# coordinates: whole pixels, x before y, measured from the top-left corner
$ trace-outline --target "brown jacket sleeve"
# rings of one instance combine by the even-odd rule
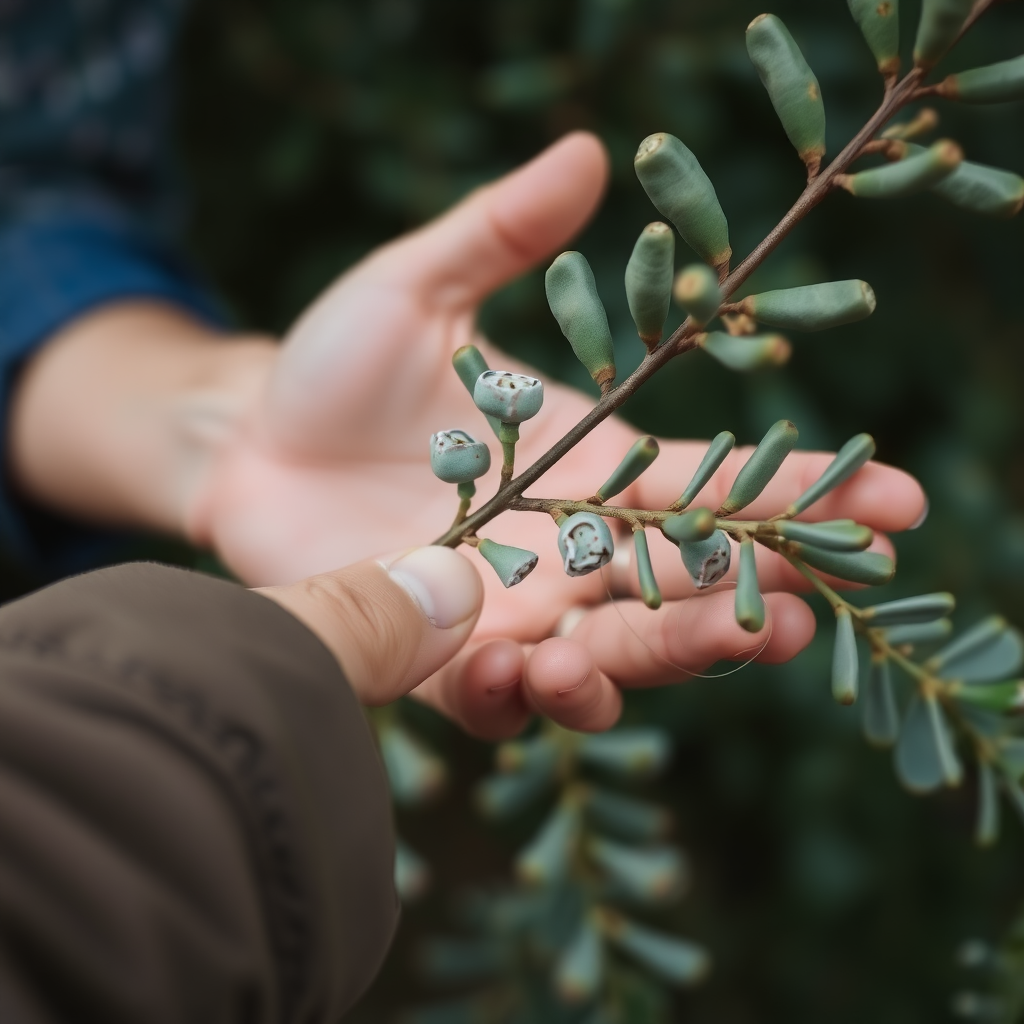
[[[0,1019],[6,1024],[246,1024],[336,1022],[367,985],[384,956],[398,917],[393,885],[393,835],[384,773],[364,717],[335,660],[312,633],[274,602],[225,581],[153,564],[130,564],[69,579],[0,609]]]

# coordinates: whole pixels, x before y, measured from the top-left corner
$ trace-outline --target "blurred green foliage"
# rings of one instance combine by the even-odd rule
[[[196,6],[181,52],[180,153],[193,197],[192,248],[244,323],[281,332],[318,290],[373,247],[437,213],[475,186],[522,162],[566,130],[588,127],[605,139],[614,174],[606,203],[581,239],[609,313],[622,375],[642,356],[626,307],[621,276],[637,233],[655,214],[635,179],[631,161],[638,141],[652,131],[671,131],[690,145],[717,186],[739,258],[765,234],[801,190],[804,175],[745,54],[743,29],[761,9],[747,0],[208,0]],[[705,986],[679,998],[669,1018],[723,1024],[751,1022],[912,1024],[946,1019],[957,982],[953,952],[967,935],[998,939],[1024,895],[1024,833],[1013,819],[995,851],[972,849],[973,782],[934,798],[915,800],[897,787],[889,760],[860,741],[858,710],[836,707],[828,693],[829,634],[792,664],[630,696],[627,720],[659,720],[679,741],[675,765],[652,795],[674,806],[693,869],[693,893],[664,920],[711,949],[717,968]],[[984,222],[927,195],[896,203],[868,203],[840,193],[814,212],[750,281],[750,291],[829,279],[864,278],[878,293],[878,311],[869,321],[795,339],[793,362],[782,370],[739,378],[698,354],[670,365],[625,410],[639,428],[666,436],[710,437],[727,428],[749,443],[783,415],[800,425],[802,446],[834,447],[862,429],[876,436],[880,457],[920,476],[932,498],[925,526],[897,540],[901,567],[885,597],[942,589],[958,594],[960,626],[996,609],[1024,625],[1024,245],[1024,221]],[[415,939],[447,928],[449,896],[461,883],[499,880],[523,835],[484,828],[469,811],[468,788],[488,768],[490,752],[420,710],[421,728],[456,766],[447,800],[402,818],[403,833],[432,861],[435,893],[409,913],[389,965],[351,1020],[374,1021],[429,996],[412,969]],[[842,0],[813,5],[783,0],[777,6],[820,80],[826,107],[830,156],[854,133],[881,97],[874,63]],[[481,316],[492,339],[554,376],[594,391],[546,308],[541,268],[495,295]],[[1024,104],[963,108],[940,102],[940,134],[958,139],[971,159],[1024,173]],[[1023,6],[1003,3],[992,11],[939,70],[955,70],[1016,56],[1024,33]],[[912,40],[918,5],[908,2],[901,14],[905,47]]]

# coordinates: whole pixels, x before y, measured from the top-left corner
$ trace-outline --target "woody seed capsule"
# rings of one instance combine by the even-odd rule
[[[565,520],[559,529],[558,544],[566,574],[574,577],[586,575],[599,569],[610,561],[614,552],[614,546],[610,530],[602,517],[588,512],[577,512]]]
[[[489,370],[480,374],[475,385],[473,395],[476,406],[483,413],[495,417],[504,423],[519,423],[535,416],[543,404],[543,384],[538,378],[506,371]]]
[[[490,467],[490,454],[486,444],[477,441],[464,431],[458,429],[438,432],[430,436],[431,468],[438,478],[449,483],[466,483],[476,479],[485,474]]]

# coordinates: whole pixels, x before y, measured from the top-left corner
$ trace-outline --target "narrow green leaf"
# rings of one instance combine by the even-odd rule
[[[889,661],[883,656],[875,654],[871,659],[864,696],[862,726],[864,735],[868,742],[880,747],[891,747],[896,741],[899,734],[899,717],[894,696]]]
[[[734,336],[724,332],[712,332],[703,336],[699,341],[700,346],[719,363],[735,372],[749,372],[786,364],[791,354],[791,346],[788,340],[780,335],[752,335]]]
[[[871,315],[876,307],[876,297],[870,285],[861,280],[844,280],[771,291],[748,296],[740,303],[739,310],[760,322],[779,328],[813,332],[859,321]]]
[[[745,507],[757,497],[779,469],[785,459],[796,445],[799,433],[795,425],[787,420],[779,420],[772,426],[741,469],[728,495],[716,515],[721,516],[731,515]]]
[[[948,745],[948,739],[940,735],[935,725],[945,726],[934,698],[925,698],[915,694],[911,699],[901,726],[895,753],[895,762],[897,774],[902,784],[911,792],[926,793],[940,787],[946,780],[946,762],[942,748]]]
[[[589,734],[582,737],[577,748],[578,757],[588,764],[620,777],[648,777],[659,773],[667,763],[671,753],[671,740],[668,733],[654,727],[621,727],[603,733]]]
[[[652,464],[659,454],[659,443],[653,436],[646,435],[636,440],[615,470],[595,494],[598,503],[603,503],[627,488]]]
[[[870,434],[862,433],[853,437],[843,445],[818,479],[794,502],[786,509],[785,516],[791,517],[801,513],[825,495],[847,480],[872,458],[875,452],[875,443]]]
[[[778,520],[773,524],[779,536],[830,550],[841,551],[862,551],[870,545],[874,537],[873,530],[848,519],[810,523],[788,520]]]
[[[602,911],[603,929],[610,939],[623,950],[662,979],[672,984],[686,986],[696,984],[708,974],[711,964],[709,955],[702,947],[682,939],[653,930],[635,923],[611,911]]]
[[[765,606],[759,588],[758,583],[754,544],[750,537],[745,537],[740,544],[739,566],[735,596],[735,615],[737,623],[744,629],[754,634],[763,628],[765,619]]]
[[[646,193],[656,207],[677,229],[682,237],[702,260],[722,272],[727,269],[732,252],[729,242],[728,225],[711,182],[693,154],[678,138],[667,133],[657,133],[646,138],[641,142],[634,161],[635,171]]]
[[[949,592],[937,592],[897,600],[862,609],[861,614],[863,623],[872,626],[888,626],[929,622],[950,614],[955,607],[955,597]]]
[[[553,776],[558,763],[561,751],[560,745],[545,732],[539,735],[521,740],[509,741],[501,744],[496,751],[496,763],[499,771],[507,773],[536,768]]]
[[[974,0],[922,0],[922,7],[914,49],[914,58],[915,66],[928,69],[934,66],[945,54],[954,43],[973,5]]]
[[[849,705],[854,703],[857,696],[859,676],[859,664],[856,640],[850,609],[841,606],[835,610],[836,622],[836,633],[833,650],[832,671],[832,695],[839,704]]]
[[[854,19],[860,28],[869,47],[876,60],[879,71],[886,76],[895,75],[899,69],[899,37],[898,0],[848,0],[848,5]]]
[[[813,567],[838,578],[851,582],[875,586],[885,584],[893,578],[895,571],[895,565],[890,557],[881,553],[868,551],[847,553],[827,550],[798,542],[786,541],[784,547],[786,552]]]
[[[550,788],[555,776],[546,763],[525,765],[517,772],[494,775],[481,780],[474,792],[474,800],[481,814],[486,818],[501,819],[511,817],[531,804]]]
[[[554,984],[556,991],[563,1002],[573,1005],[581,1004],[593,999],[602,984],[604,973],[603,941],[589,914],[585,914],[575,934],[556,963],[554,974]]]
[[[941,649],[927,661],[927,667],[943,679],[957,679],[972,683],[981,683],[1003,681],[1018,674],[1024,662],[1024,641],[1018,631],[1009,626],[1001,616],[992,616],[983,620]]]
[[[649,841],[663,837],[668,832],[671,822],[671,815],[665,809],[654,804],[600,787],[588,787],[585,804],[585,810],[594,827],[615,836],[635,842]]]
[[[604,306],[599,297],[592,270],[585,257],[580,252],[570,251],[559,255],[548,269],[545,276],[546,295],[551,310],[575,354],[597,384],[603,387],[611,383],[616,376],[613,342]]]
[[[660,608],[662,601],[662,596],[653,571],[645,530],[638,530],[633,533],[639,583],[642,600],[647,607],[653,609]]]
[[[956,170],[963,158],[962,149],[954,142],[944,138],[923,151],[893,163],[852,174],[836,175],[835,182],[855,196],[870,198],[899,198],[933,187]]]
[[[574,851],[579,837],[580,817],[579,807],[575,802],[563,800],[553,811],[534,838],[518,855],[515,862],[516,872],[522,881],[532,885],[549,885],[562,880],[568,871],[570,859]]]
[[[1000,806],[996,779],[991,765],[981,759],[978,763],[978,806],[974,837],[976,845],[983,847],[992,846],[998,839],[1000,828]]]
[[[595,838],[588,843],[587,852],[595,863],[604,870],[616,887],[629,898],[649,903],[660,903],[681,896],[687,880],[687,867],[681,852],[673,846],[636,847],[605,839]]]
[[[721,465],[735,444],[735,437],[730,431],[723,431],[714,438],[692,478],[673,507],[682,509],[688,506],[707,483]]]
[[[931,191],[954,205],[966,210],[997,219],[1008,219],[1016,215],[1024,205],[1024,178],[1011,172],[970,161],[963,160],[952,173],[930,187]],[[903,145],[907,154],[919,154],[926,151],[923,146],[908,142]]]
[[[992,684],[964,684],[954,689],[954,695],[958,701],[1001,714],[1021,711],[1024,707],[1024,682],[1017,680]]]
[[[747,50],[774,107],[787,136],[808,168],[808,176],[813,177],[818,171],[825,148],[825,114],[819,83],[783,22],[773,14],[761,14],[749,24],[746,31]]]
[[[886,640],[894,646],[927,644],[939,642],[948,639],[952,632],[952,622],[948,619],[940,619],[933,622],[892,627],[885,631]]]
[[[625,287],[628,305],[640,338],[649,349],[656,346],[661,339],[670,304],[673,282],[675,237],[670,227],[662,222],[654,222],[646,226],[636,242],[625,272]]]
[[[1012,101],[1024,98],[1024,55],[1012,59],[948,76],[939,86],[940,94],[947,98],[970,103],[986,103]]]
[[[684,309],[697,326],[702,327],[715,317],[722,301],[722,297],[717,273],[705,264],[693,264],[682,269],[674,281],[673,294],[676,300]]]

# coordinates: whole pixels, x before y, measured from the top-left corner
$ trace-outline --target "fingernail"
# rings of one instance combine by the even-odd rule
[[[467,561],[451,549],[439,546],[430,546],[413,550],[385,567],[391,578],[407,592],[419,606],[432,625],[441,629],[450,628],[466,620],[476,612],[481,599],[481,584],[474,570]]]
[[[912,525],[907,528],[911,530],[919,528],[923,524],[927,518],[930,510],[929,498],[925,497],[924,506],[919,516]]]

